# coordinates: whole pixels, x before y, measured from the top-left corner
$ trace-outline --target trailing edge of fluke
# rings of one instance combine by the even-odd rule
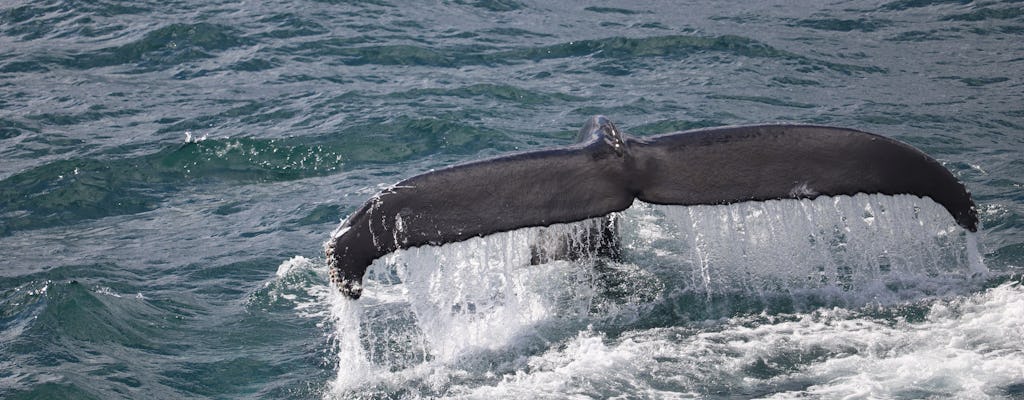
[[[342,223],[325,247],[331,279],[343,294],[354,299],[361,295],[363,274],[374,260],[396,250],[425,245],[438,245],[520,228],[578,221],[624,210],[637,199],[650,203],[672,205],[724,204],[775,199],[798,199],[866,193],[928,197],[946,208],[958,224],[970,231],[977,231],[978,217],[969,191],[937,161],[912,146],[881,136],[851,129],[806,125],[764,125],[711,128],[640,138],[626,136],[606,117],[596,116],[587,121],[573,146],[508,155],[457,165],[411,177],[375,195]]]

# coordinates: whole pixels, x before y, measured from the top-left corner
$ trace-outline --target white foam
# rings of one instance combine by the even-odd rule
[[[788,398],[804,394],[834,398],[852,396],[871,398],[920,397],[977,398],[1001,397],[1002,389],[1008,385],[1024,383],[1024,310],[1024,290],[1019,284],[1006,284],[970,298],[934,304],[925,322],[914,324],[901,324],[893,327],[868,320],[851,320],[845,325],[860,324],[867,328],[854,331],[836,330],[823,327],[812,336],[813,340],[831,344],[848,343],[857,351],[853,354],[817,363],[796,374],[819,383],[800,391],[779,394],[775,398]]]
[[[322,319],[329,316],[328,297],[332,291],[326,281],[323,259],[317,260],[297,255],[281,263],[278,267],[274,277],[255,292],[250,294],[248,301],[249,306],[260,307],[278,307],[285,306],[293,308],[299,316],[307,318]]]
[[[876,319],[839,309],[787,316],[733,318],[724,324],[702,328],[663,328],[629,332],[612,341],[592,332],[583,332],[563,345],[528,359],[527,366],[493,385],[470,388],[458,398],[545,398],[603,397],[627,392],[641,398],[694,398],[710,392],[748,397],[754,394],[780,399],[799,398],[980,398],[999,397],[1006,386],[1024,383],[1024,289],[1018,284],[1006,284],[970,298],[936,303],[923,322],[910,323]]]
[[[280,264],[276,272],[276,276],[279,278],[283,278],[290,272],[298,268],[306,267],[312,264],[310,260],[305,257],[297,255],[290,259]]]
[[[121,298],[123,296],[112,289],[106,286],[98,286],[94,289],[97,294],[105,295],[117,298]]]

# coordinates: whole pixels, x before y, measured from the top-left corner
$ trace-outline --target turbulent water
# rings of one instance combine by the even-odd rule
[[[1023,398],[1024,390],[1024,43],[1024,8],[1020,2],[937,0],[806,2],[643,2],[554,4],[517,0],[259,2],[14,0],[0,4],[0,397],[7,398],[842,398]],[[639,203],[617,216],[625,253],[621,262],[591,258],[529,266],[530,244],[551,237],[579,238],[588,223],[526,229],[435,248],[403,250],[372,265],[364,299],[348,302],[328,286],[323,244],[344,217],[382,187],[433,168],[496,155],[569,143],[587,116],[605,113],[623,130],[639,136],[707,126],[783,122],[835,125],[880,133],[912,144],[941,161],[974,193],[983,229],[970,236],[932,201],[908,196],[861,196],[700,207],[664,207]]]

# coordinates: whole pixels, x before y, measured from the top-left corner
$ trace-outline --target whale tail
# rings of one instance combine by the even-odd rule
[[[606,117],[591,117],[578,137],[583,141],[569,147],[516,154],[463,164],[414,176],[378,193],[342,223],[325,247],[332,281],[350,298],[359,298],[364,271],[374,260],[395,250],[425,245],[437,245],[519,228],[580,221],[624,210],[636,199],[651,203],[673,205],[724,204],[775,199],[797,199],[865,193],[926,196],[945,207],[960,226],[976,232],[978,221],[974,204],[967,189],[937,161],[909,145],[881,136],[851,129],[805,125],[766,125],[714,128],[635,138],[623,134]]]

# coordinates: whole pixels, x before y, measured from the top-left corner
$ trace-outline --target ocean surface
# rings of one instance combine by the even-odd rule
[[[75,399],[760,398],[1024,398],[1024,17],[1024,3],[1016,1],[910,0],[876,1],[702,1],[556,2],[517,0],[212,1],[8,0],[0,2],[0,399]],[[585,223],[526,229],[435,248],[406,250],[373,264],[363,299],[349,302],[328,286],[324,244],[342,220],[379,189],[421,172],[484,157],[569,144],[584,121],[595,113],[609,116],[624,131],[639,136],[712,126],[782,122],[834,125],[879,133],[914,145],[942,162],[975,196],[983,229],[970,235],[928,198],[872,195],[697,207],[637,205],[619,215],[624,261],[592,259],[526,266],[530,244],[554,235],[574,235]]]

